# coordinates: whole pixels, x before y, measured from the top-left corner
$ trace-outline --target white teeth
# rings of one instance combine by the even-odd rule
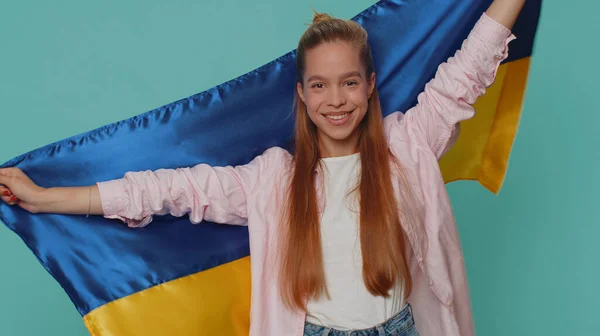
[[[350,114],[351,113],[345,113],[341,115],[332,116],[334,115],[325,115],[327,119],[328,118],[334,120],[340,120],[344,118]]]

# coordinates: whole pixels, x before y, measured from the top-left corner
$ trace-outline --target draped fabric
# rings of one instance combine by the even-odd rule
[[[112,220],[74,215],[35,214],[1,203],[0,219],[19,236],[67,293],[93,335],[244,335],[248,332],[250,297],[250,277],[248,232],[246,227],[207,223],[191,225],[187,217],[158,216],[147,228],[133,230]],[[125,172],[191,166],[200,163],[215,165],[236,165],[246,163],[269,147],[278,146],[289,148],[294,122],[292,106],[295,83],[295,52],[291,51],[264,65],[230,81],[123,121],[116,122],[42,147],[8,161],[2,167],[17,166],[43,187],[92,185],[96,182],[122,177]],[[491,4],[490,0],[464,1],[382,0],[353,17],[368,31],[376,69],[381,102],[384,115],[397,111],[405,111],[416,103],[416,97],[433,76],[438,66],[456,51],[482,13]],[[541,2],[529,0],[513,30],[518,39],[511,43],[511,55],[500,67],[497,81],[476,104],[477,117],[462,125],[462,133],[456,145],[440,162],[445,180],[477,180],[495,194],[501,187],[519,119]]]

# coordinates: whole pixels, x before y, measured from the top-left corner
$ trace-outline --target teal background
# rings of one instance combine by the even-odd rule
[[[506,182],[498,197],[472,182],[459,182],[449,185],[466,258],[478,335],[596,335],[600,329],[597,304],[600,300],[600,243],[600,209],[596,192],[600,179],[599,131],[600,119],[597,101],[600,47],[597,42],[599,3],[591,1],[546,1],[544,5],[520,129],[515,143]],[[253,69],[294,48],[298,38],[311,19],[311,7],[348,19],[376,1],[370,0],[336,1],[283,1],[279,0],[229,1],[106,1],[100,2],[65,0],[51,3],[40,1],[3,2],[0,8],[0,161],[4,162],[20,154],[57,140],[138,114],[201,91]],[[0,335],[28,336],[33,335],[87,335],[82,320],[64,292],[17,236],[0,224]]]

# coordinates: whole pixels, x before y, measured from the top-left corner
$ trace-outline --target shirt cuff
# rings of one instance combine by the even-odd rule
[[[123,185],[123,181],[119,179],[96,183],[99,191],[102,208],[105,217],[112,218],[116,215],[122,215],[121,213],[126,206],[128,201],[126,195],[126,191]]]
[[[473,32],[483,39],[490,42],[498,44],[505,44],[517,38],[513,35],[512,31],[489,16],[484,12],[474,27]]]

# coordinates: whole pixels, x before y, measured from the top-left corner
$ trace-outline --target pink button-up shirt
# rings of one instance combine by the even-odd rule
[[[407,300],[412,304],[416,325],[421,335],[473,335],[474,331],[464,261],[448,195],[437,162],[453,143],[458,133],[458,123],[474,116],[473,104],[493,82],[500,63],[507,57],[508,43],[515,38],[507,28],[483,14],[457,53],[439,67],[435,77],[418,97],[418,104],[406,113],[396,112],[384,118],[385,131],[392,154],[399,159],[412,190],[420,221],[401,220],[411,248],[409,257],[414,286]],[[306,312],[289,310],[283,303],[279,294],[277,253],[281,230],[280,211],[285,190],[283,178],[291,169],[291,155],[282,148],[270,148],[247,165],[232,167],[212,167],[202,163],[191,168],[170,169],[128,173],[121,179],[98,183],[105,217],[119,219],[134,227],[144,226],[151,222],[153,215],[171,214],[178,217],[188,214],[192,223],[199,223],[204,220],[248,226],[250,235],[252,293],[250,327],[250,335],[257,336],[302,335]],[[399,191],[399,176],[393,176],[397,198],[402,197]]]

